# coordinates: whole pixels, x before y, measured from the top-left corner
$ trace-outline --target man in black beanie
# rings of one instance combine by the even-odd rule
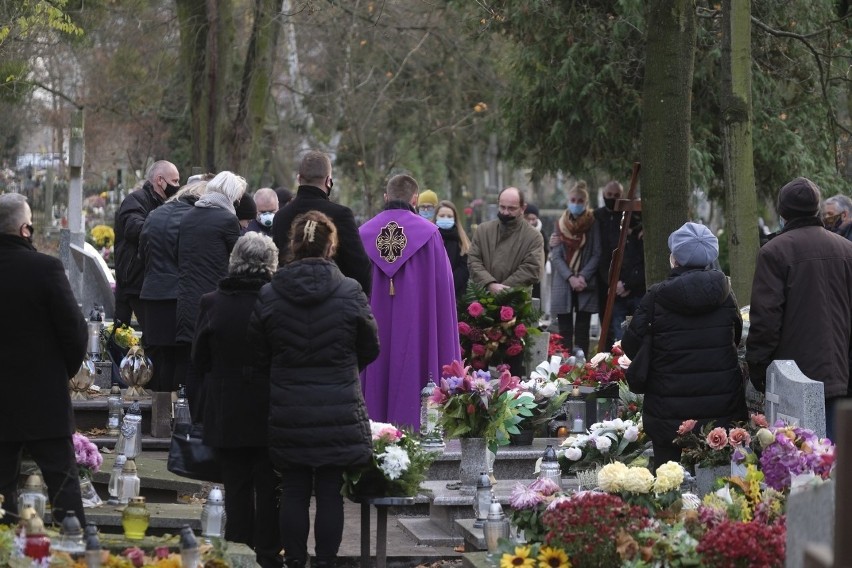
[[[806,377],[824,384],[827,436],[833,440],[835,402],[848,395],[849,379],[850,332],[852,328],[852,242],[824,229],[818,214],[821,190],[811,181],[799,176],[779,191],[777,209],[783,223],[781,232],[759,250],[753,283],[746,358],[752,383],[758,390],[765,391],[767,366],[774,360],[794,360]]]

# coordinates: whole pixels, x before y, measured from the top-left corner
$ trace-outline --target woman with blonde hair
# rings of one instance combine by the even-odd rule
[[[467,254],[470,248],[470,241],[459,218],[456,207],[451,201],[444,200],[439,202],[435,212],[434,222],[439,228],[453,273],[455,295],[457,300],[464,294],[469,278],[468,258]]]
[[[567,209],[558,220],[555,231],[551,239],[551,262],[553,269],[550,312],[557,315],[558,325],[563,345],[570,350],[581,349],[585,354],[589,354],[589,339],[591,315],[599,311],[596,287],[596,273],[600,255],[600,239],[592,210],[588,208],[589,197],[586,182],[580,180],[567,193]]]
[[[334,567],[342,536],[344,519],[341,489],[345,469],[366,464],[372,457],[371,432],[359,376],[360,371],[377,357],[379,352],[377,326],[366,297],[357,281],[344,276],[332,260],[338,243],[336,228],[330,219],[320,211],[311,210],[295,218],[290,230],[288,263],[273,276],[272,282],[261,290],[249,328],[249,342],[254,346],[255,366],[270,377],[269,440],[271,458],[281,477],[280,527],[287,568],[304,567],[308,561],[307,542],[310,527],[309,508],[312,492],[317,500],[314,526],[316,559],[311,566],[325,568]]]

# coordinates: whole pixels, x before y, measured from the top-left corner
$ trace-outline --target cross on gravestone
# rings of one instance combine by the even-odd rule
[[[770,424],[774,424],[778,420],[783,420],[791,425],[795,425],[812,430],[820,437],[824,437],[826,432],[824,386],[821,382],[811,380],[801,372],[795,362],[790,360],[772,361],[767,371],[767,387],[765,397],[765,413]]]

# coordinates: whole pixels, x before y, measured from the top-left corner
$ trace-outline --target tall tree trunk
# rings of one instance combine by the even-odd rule
[[[208,126],[203,109],[207,108],[206,100],[207,92],[205,77],[208,24],[205,4],[192,0],[176,0],[177,12],[180,31],[180,43],[181,65],[185,72],[185,84],[189,90],[191,143],[191,158],[193,166],[206,167],[205,152]]]
[[[726,198],[726,234],[729,241],[729,258],[731,278],[734,292],[741,306],[750,303],[751,286],[758,246],[757,205],[753,159],[752,130],[751,61],[751,0],[722,0],[722,70],[721,109],[723,140],[723,157]]]
[[[649,285],[660,281],[666,277],[669,271],[667,239],[669,234],[686,220],[690,190],[689,165],[691,98],[696,30],[695,0],[648,0],[646,10],[647,33],[645,74],[642,97],[641,170],[641,188],[645,234],[646,277]]]

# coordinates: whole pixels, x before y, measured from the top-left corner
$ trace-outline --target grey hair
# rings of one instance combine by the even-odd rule
[[[155,162],[151,165],[146,173],[146,180],[151,182],[152,184],[156,181],[156,177],[163,174],[162,173],[164,170],[173,165],[172,163],[166,160],[160,160]]]
[[[242,276],[253,275],[271,277],[278,268],[278,248],[270,237],[254,232],[248,232],[237,240],[230,256],[229,265],[229,276]]]
[[[209,181],[207,187],[207,192],[212,193],[217,193],[227,196],[230,202],[238,202],[246,191],[247,183],[244,178],[229,171],[222,171]]]
[[[17,235],[21,226],[26,222],[26,217],[27,199],[24,195],[16,193],[7,193],[0,196],[0,233]]]
[[[254,193],[253,198],[257,206],[258,201],[263,202],[269,203],[270,204],[274,204],[276,210],[279,206],[279,201],[277,193],[273,189],[266,187],[259,189]]]
[[[199,198],[207,192],[207,186],[208,182],[202,180],[189,183],[181,188],[178,192],[167,200],[168,202],[177,200],[186,195],[197,198]]]
[[[852,213],[852,199],[845,195],[841,194],[837,194],[828,198],[824,200],[823,205],[832,204],[836,205],[839,209],[848,213]]]

